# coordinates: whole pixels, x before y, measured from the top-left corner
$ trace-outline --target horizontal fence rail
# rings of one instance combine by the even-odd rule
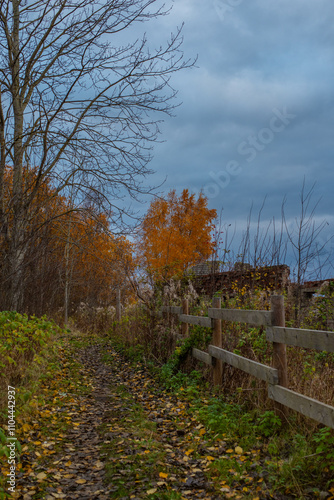
[[[222,309],[208,308],[208,316],[211,318],[234,322],[241,322],[251,324],[258,326],[267,326],[271,325],[272,316],[270,311],[247,310],[231,309]]]
[[[334,352],[334,332],[291,328],[285,328],[283,297],[278,296],[272,296],[272,309],[268,311],[225,309],[220,308],[220,299],[213,302],[214,307],[208,308],[208,317],[188,315],[188,302],[183,299],[183,306],[163,306],[160,310],[160,316],[167,314],[174,315],[183,325],[196,325],[212,329],[213,335],[212,340],[213,344],[209,345],[208,352],[193,348],[191,356],[213,368],[214,382],[220,379],[219,383],[221,384],[221,367],[223,362],[268,383],[268,397],[274,401],[280,414],[285,414],[285,408],[290,408],[329,427],[334,428],[334,407],[318,401],[290,390],[287,386],[286,345],[290,345],[305,348],[329,352]],[[273,363],[272,367],[259,363],[221,348],[221,320],[245,323],[258,326],[266,326],[266,339],[273,343],[274,351]],[[182,332],[188,332],[188,326],[184,326]],[[177,335],[178,338],[183,338],[187,335]],[[217,339],[217,330],[220,335]]]
[[[269,397],[275,401],[280,403],[288,407],[329,427],[334,428],[334,407],[331,406],[295,392],[291,390],[278,385],[269,385],[268,392]]]
[[[266,334],[267,340],[273,342],[277,342],[300,347],[329,352],[334,352],[334,332],[315,330],[309,330],[279,327],[267,327]]]
[[[179,319],[179,321],[189,324],[212,328],[212,322],[211,318],[207,317],[203,317],[195,316],[190,315],[180,314]]]
[[[278,370],[267,366],[236,354],[230,352],[212,345],[209,345],[208,350],[210,355],[215,358],[220,359],[224,362],[249,374],[261,380],[263,380],[272,384],[278,384]]]
[[[203,362],[209,365],[212,365],[212,356],[209,354],[205,352],[195,348],[193,348],[192,351],[192,356],[198,360]]]

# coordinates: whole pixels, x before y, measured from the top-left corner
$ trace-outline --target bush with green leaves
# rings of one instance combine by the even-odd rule
[[[52,321],[47,320],[45,316],[40,318],[24,315],[11,311],[0,312],[0,392],[2,397],[0,399],[0,412],[2,412],[5,404],[4,398],[7,393],[7,387],[10,386],[16,387],[23,383],[33,365],[42,361],[39,357],[39,354],[51,336],[63,331]]]
[[[330,467],[329,468],[334,474],[334,434],[332,430],[326,427],[324,427],[313,435],[313,440],[316,445],[317,462],[324,468]]]

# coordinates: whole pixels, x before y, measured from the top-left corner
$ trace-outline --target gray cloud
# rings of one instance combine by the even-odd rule
[[[304,176],[310,185],[317,181],[315,197],[322,197],[317,216],[330,218],[329,230],[333,231],[333,204],[334,170],[333,166],[334,110],[334,12],[332,0],[282,0],[278,2],[271,0],[211,0],[204,2],[197,0],[183,0],[173,3],[172,12],[147,28],[153,44],[161,42],[160,37],[185,21],[184,36],[184,49],[187,56],[192,57],[198,53],[198,68],[175,75],[172,82],[179,91],[179,98],[183,103],[176,111],[176,117],[167,119],[161,127],[164,143],[155,145],[151,167],[157,172],[151,179],[158,184],[167,176],[167,180],[162,190],[166,192],[172,188],[196,191],[216,182],[217,195],[209,198],[210,207],[220,210],[224,206],[224,216],[229,223],[245,221],[251,201],[258,207],[267,193],[266,216],[279,215],[281,203],[285,193],[289,198],[288,213],[290,218],[299,212],[298,195]],[[231,161],[238,163],[238,172],[224,186],[212,178],[227,171]],[[287,125],[274,118],[278,113],[294,115]],[[284,127],[278,131],[280,122]]]

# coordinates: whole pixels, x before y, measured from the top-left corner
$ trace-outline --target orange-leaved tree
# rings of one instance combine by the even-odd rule
[[[105,213],[92,205],[74,204],[72,199],[59,194],[50,178],[45,178],[28,207],[26,215],[25,249],[21,264],[21,275],[24,279],[19,283],[23,291],[19,311],[37,315],[46,314],[60,316],[60,311],[64,309],[64,320],[67,324],[68,314],[72,315],[82,302],[91,308],[111,306],[115,301],[115,289],[122,284],[122,296],[128,298],[131,293],[126,275],[133,271],[132,244],[124,237],[112,234],[109,219]],[[12,305],[8,292],[10,279],[9,251],[12,237],[13,219],[11,209],[13,185],[13,168],[7,166],[5,171],[3,217],[6,222],[0,229],[0,306],[2,310],[11,309]],[[38,173],[37,169],[23,169],[26,196],[32,193]]]
[[[174,277],[180,278],[190,266],[210,257],[214,249],[214,243],[211,236],[212,230],[214,226],[213,222],[216,217],[216,210],[208,208],[208,200],[201,192],[197,198],[194,194],[190,194],[188,190],[184,189],[179,197],[174,190],[170,191],[166,198],[157,198],[152,201],[148,211],[142,223],[138,243],[138,251],[143,267],[154,282],[162,282]]]

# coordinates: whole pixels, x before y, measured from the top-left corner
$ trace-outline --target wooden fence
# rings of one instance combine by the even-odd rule
[[[192,353],[193,357],[213,367],[213,383],[219,386],[222,382],[222,363],[226,363],[268,383],[268,397],[275,401],[276,410],[286,415],[286,408],[290,408],[325,425],[334,429],[334,407],[323,403],[288,389],[288,373],[287,366],[286,345],[290,345],[322,351],[334,352],[334,332],[289,328],[285,328],[284,297],[275,294],[271,299],[271,311],[222,309],[220,298],[213,298],[213,307],[208,309],[208,317],[194,316],[188,314],[188,302],[183,300],[182,307],[172,306],[165,306],[161,308],[162,314],[174,314],[182,324],[182,335],[188,335],[188,324],[198,325],[212,329],[212,342],[206,352],[193,348]],[[273,354],[272,367],[262,364],[222,349],[221,320],[247,323],[253,325],[266,327],[266,334],[267,340],[273,342]]]

